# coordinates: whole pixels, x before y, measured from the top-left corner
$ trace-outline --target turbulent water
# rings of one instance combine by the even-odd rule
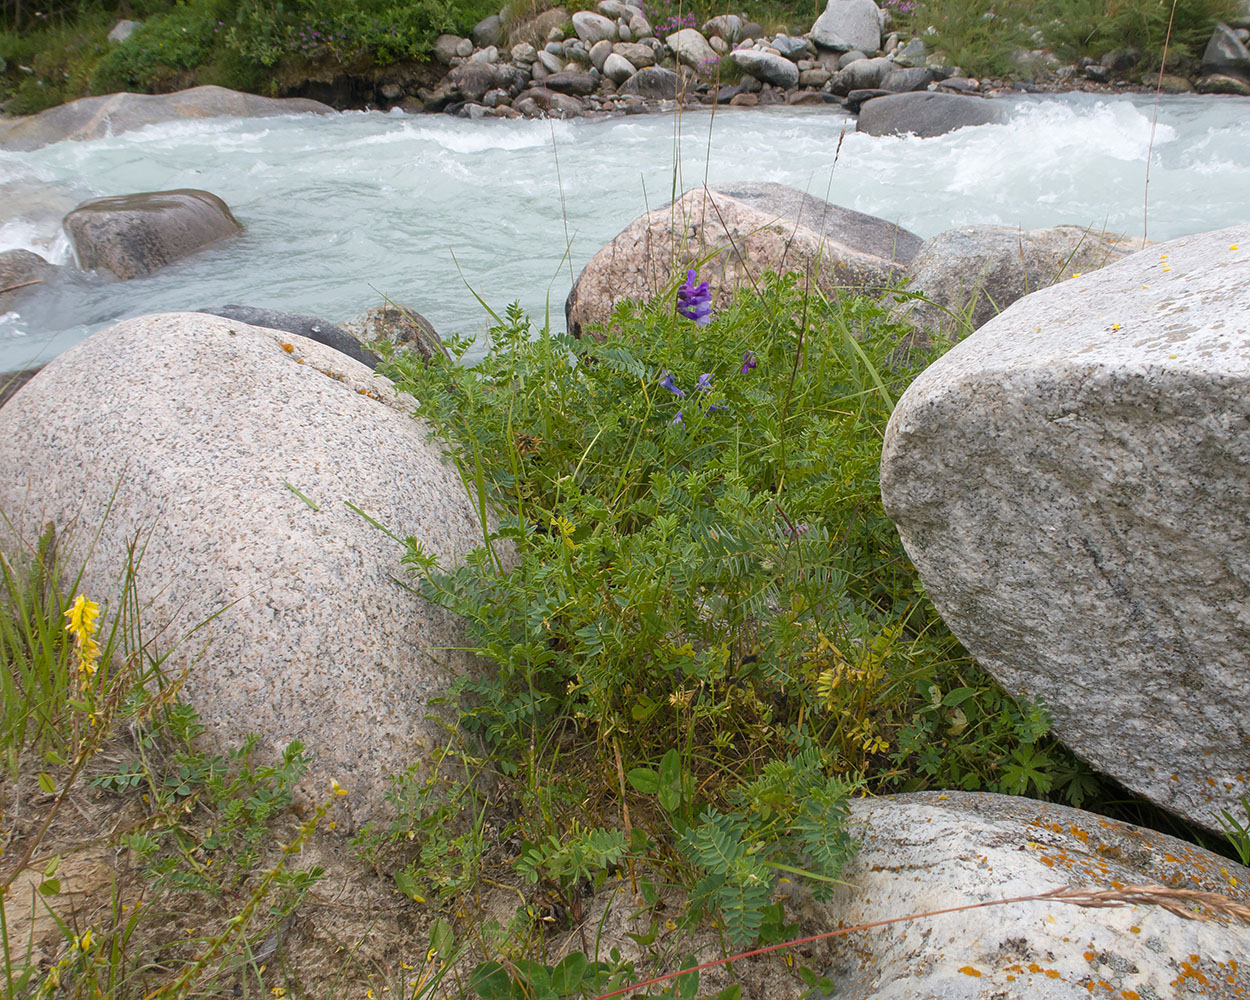
[[[513,299],[562,328],[563,302],[573,278],[592,255],[639,214],[702,182],[772,180],[898,223],[926,237],[960,224],[993,223],[1030,228],[1075,222],[1161,240],[1250,221],[1250,98],[1171,97],[1160,100],[1156,125],[1152,97],[1017,98],[1008,124],[974,128],[930,140],[854,134],[852,119],[824,109],[733,109],[567,122],[488,120],[376,113],[182,121],[88,142],[62,142],[31,153],[0,153],[0,250],[24,247],[64,264],[73,256],[59,225],[64,212],[88,197],[177,188],[202,188],[223,197],[246,228],[242,235],[150,276],[122,283],[81,274],[29,299],[20,312],[0,316],[0,371],[46,359],[114,320],[150,312],[242,304],[344,320],[388,298],[423,312],[443,334],[480,331],[488,319],[475,294],[498,311]]]

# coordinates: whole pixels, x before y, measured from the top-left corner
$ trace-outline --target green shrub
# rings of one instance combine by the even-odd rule
[[[90,86],[92,93],[108,93],[126,90],[143,92],[162,88],[176,79],[180,71],[190,71],[210,61],[215,49],[223,45],[225,28],[220,15],[227,13],[226,3],[194,2],[177,6],[146,21],[123,42],[115,45],[100,59],[91,75]]]

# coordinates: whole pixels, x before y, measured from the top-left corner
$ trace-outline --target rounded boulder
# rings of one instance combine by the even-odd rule
[[[404,589],[403,547],[367,519],[372,519],[400,537],[415,536],[448,567],[482,540],[482,530],[460,477],[387,381],[328,347],[300,337],[201,313],[148,315],[119,323],[58,356],[0,410],[0,504],[9,530],[29,545],[49,520],[57,524],[73,567],[95,538],[79,591],[115,610],[119,575],[136,538],[143,549],[136,580],[146,636],[157,636],[170,679],[185,673],[184,696],[197,708],[213,744],[227,748],[256,732],[266,753],[301,739],[312,758],[306,785],[318,800],[333,777],[346,787],[353,822],[385,815],[388,780],[448,740],[443,726],[428,719],[456,673],[474,669],[458,619]]]
[[[242,228],[221,199],[206,191],[186,189],[93,199],[81,204],[65,216],[63,225],[74,247],[80,266],[85,269],[105,269],[125,280],[148,274],[222,239],[236,235]]]

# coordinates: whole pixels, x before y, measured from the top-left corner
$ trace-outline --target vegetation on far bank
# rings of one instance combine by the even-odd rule
[[[79,97],[120,91],[163,92],[206,83],[275,96],[293,88],[310,74],[341,67],[357,73],[398,61],[427,60],[438,33],[468,34],[475,22],[502,9],[495,0],[287,0],[283,3],[235,0],[54,0],[35,7],[26,0],[3,0],[0,6],[0,97],[10,114],[29,114]],[[967,73],[1013,79],[1031,74],[1020,54],[1042,49],[1069,63],[1118,49],[1137,50],[1144,68],[1159,68],[1171,24],[1167,64],[1170,72],[1194,72],[1214,25],[1237,9],[1235,0],[948,0],[884,0],[896,28],[911,34],[927,33],[932,49]],[[732,4],[703,0],[644,0],[654,25],[700,24],[708,17],[731,11],[758,21],[768,31],[806,32],[825,5],[817,0],[749,0]],[[507,23],[516,24],[551,0],[510,0],[503,8]],[[109,43],[106,35],[121,17],[142,20],[142,26],[122,44]],[[569,11],[594,7],[593,0],[575,0],[564,5]]]
[[[119,607],[94,607],[50,526],[28,553],[0,555],[0,742],[8,797],[0,805],[0,974],[11,997],[360,996],[596,997],[673,962],[699,928],[718,927],[724,952],[797,935],[789,883],[821,897],[855,849],[844,822],[848,796],[938,787],[1024,794],[1115,813],[1119,794],[1051,738],[1045,706],[1013,698],[983,672],[939,620],[881,505],[877,469],[883,428],[900,394],[941,348],[904,357],[884,303],[851,296],[832,303],[791,278],[768,277],[717,315],[694,276],[650,305],[621,304],[599,344],[536,330],[516,306],[496,321],[485,358],[475,367],[392,354],[388,371],[479,495],[496,511],[498,526],[462,568],[439,567],[415,538],[404,542],[414,588],[465,617],[469,642],[495,669],[461,679],[451,694],[465,739],[448,739],[441,767],[408,769],[392,782],[393,819],[346,839],[331,833],[339,787],[297,812],[293,795],[306,763],[298,743],[270,760],[251,739],[225,753],[201,748],[199,720],[164,667],[169,638],[141,631],[131,585]],[[423,931],[400,934],[384,965],[352,960],[362,941],[339,941],[334,976],[310,977],[298,949],[325,912],[327,870],[300,852],[326,835],[349,860],[333,877],[389,884],[377,912],[402,909]],[[685,907],[652,910],[641,963],[589,943],[557,962],[546,951],[609,880],[654,907],[666,887],[679,887]],[[126,860],[92,905],[60,883],[75,858],[102,845]],[[56,920],[61,946],[39,955],[20,916],[33,908]],[[510,918],[490,921],[478,908],[484,884],[516,893]],[[797,959],[777,972],[820,987],[820,974]],[[1222,849],[1250,856],[1245,826]],[[694,997],[697,976],[659,995]]]

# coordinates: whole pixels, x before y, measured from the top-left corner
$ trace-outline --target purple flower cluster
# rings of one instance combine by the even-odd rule
[[[711,394],[713,373],[702,373],[697,380],[696,390],[703,395],[695,396],[701,412],[710,413],[729,409],[727,406],[705,403],[704,397]],[[678,397],[684,399],[687,393],[676,384],[671,373],[664,371],[660,380],[660,385]],[[755,354],[748,350],[744,355],[740,373],[744,375],[755,369],[758,364]],[[684,411],[680,409],[670,423],[677,424],[684,422]]]
[[[712,298],[707,281],[696,284],[697,271],[690,269],[688,274],[686,283],[679,288],[677,294],[677,310],[683,316],[694,321],[697,326],[705,326],[711,322]]]

